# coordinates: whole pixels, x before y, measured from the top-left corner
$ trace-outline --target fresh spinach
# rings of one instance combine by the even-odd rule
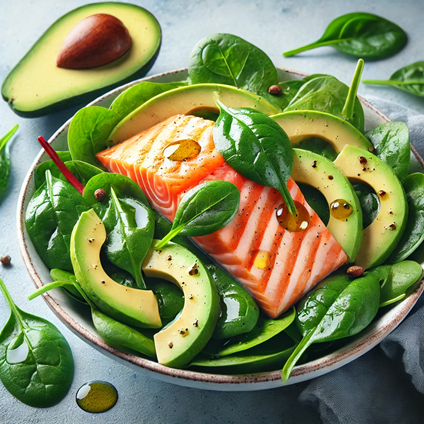
[[[9,142],[17,130],[19,125],[15,125],[4,137],[0,138],[0,203],[6,191],[6,189],[9,179],[11,166],[10,157],[10,146]]]
[[[73,160],[80,160],[95,166],[100,166],[95,154],[111,146],[109,140],[109,136],[114,128],[120,120],[120,116],[112,110],[97,106],[89,106],[79,110],[72,119],[69,127],[68,138],[68,144]]]
[[[250,294],[232,277],[223,270],[215,265],[206,266],[215,283],[221,299],[221,315],[217,323],[212,337],[219,339],[228,339],[251,331],[257,323],[259,316],[259,308]]]
[[[307,81],[299,90],[294,98],[290,102],[285,111],[308,110],[315,110],[328,113],[343,118],[343,111],[349,92],[349,88],[335,77],[328,75],[320,75]],[[353,115],[350,123],[362,132],[364,131],[364,114],[362,106],[358,98],[355,98],[354,105]]]
[[[354,188],[361,206],[363,219],[363,227],[364,229],[370,225],[374,221],[378,214],[380,206],[378,196],[374,190],[366,183],[356,183],[352,184]]]
[[[422,279],[423,271],[421,265],[413,261],[403,261],[390,266],[383,266],[378,268],[388,267],[389,271],[387,276],[384,280],[381,288],[380,307],[384,307],[399,301],[406,297],[408,290],[417,282]]]
[[[297,183],[301,191],[304,196],[306,201],[311,207],[318,215],[321,220],[323,221],[324,225],[328,224],[330,217],[330,212],[328,204],[323,194],[318,190],[316,188],[306,184]]]
[[[424,61],[419,61],[404,67],[392,74],[389,80],[362,80],[363,83],[370,84],[394,86],[394,87],[420,97],[424,97]]]
[[[90,209],[89,205],[73,186],[67,182],[58,179],[52,176],[50,171],[46,170],[46,181],[34,194],[28,205],[26,213],[26,226],[28,234],[37,252],[47,267],[51,269],[58,268],[68,271],[73,271],[70,256],[70,240],[72,231],[74,226],[78,220],[81,213]]]
[[[305,80],[292,80],[288,81],[285,81],[278,84],[282,90],[280,95],[273,95],[267,92],[261,92],[261,95],[270,103],[276,108],[281,111],[284,111],[294,97],[305,82]]]
[[[0,287],[11,310],[10,317],[0,333],[0,379],[8,391],[22,402],[34,407],[49,407],[57,404],[65,397],[72,383],[74,372],[74,364],[71,350],[65,338],[53,324],[37,316],[26,313],[16,306],[7,290],[4,283],[0,278]]]
[[[54,163],[53,160],[48,160],[43,162],[37,166],[34,172],[34,181],[36,189],[37,189],[46,181],[45,176],[47,170],[51,170],[50,171],[54,177],[58,178],[61,173],[60,171]],[[56,151],[56,153],[60,159],[64,162],[71,161],[72,159],[71,155],[69,151]]]
[[[170,232],[155,246],[158,251],[179,234],[192,237],[210,234],[222,228],[226,225],[231,222],[238,210],[240,199],[240,193],[238,189],[234,184],[224,181],[210,181],[199,185],[188,191],[181,200],[178,206]]]
[[[299,48],[282,53],[285,57],[289,57],[305,51],[324,46],[331,46],[342,52],[356,57],[360,57],[370,59],[382,59],[388,57],[397,53],[404,48],[407,42],[407,36],[403,29],[394,23],[383,18],[372,14],[360,12],[342,15],[331,22],[320,39],[315,42]]]
[[[310,151],[314,153],[318,154],[332,161],[333,161],[337,158],[338,154],[332,145],[327,141],[321,138],[317,137],[310,137],[310,138],[303,140],[298,144],[297,143],[295,147],[299,149]]]
[[[393,169],[400,181],[406,178],[409,172],[410,162],[410,152],[409,133],[407,125],[405,123],[401,122],[390,121],[376,127],[365,134],[365,135],[375,148],[374,154]]]
[[[213,136],[216,148],[230,166],[245,177],[257,183],[274,188],[280,192],[291,214],[297,214],[293,200],[287,187],[287,182],[291,174],[293,165],[293,152],[289,138],[282,128],[271,118],[253,109],[245,108],[228,108],[218,101],[220,115],[213,128]]]
[[[180,82],[158,83],[143,81],[129,88],[120,94],[113,102],[110,107],[111,110],[115,112],[119,116],[121,120],[147,101],[156,96],[170,90],[187,85],[187,82]]]
[[[408,217],[406,227],[402,237],[390,256],[388,260],[389,263],[394,263],[399,262],[407,258],[421,245],[424,240],[424,174],[420,173],[415,173],[406,177],[402,183],[405,190],[408,206]]]
[[[75,289],[74,284],[76,282],[76,278],[74,274],[66,271],[55,268],[50,271],[50,274],[54,282],[62,281],[66,281],[71,284],[64,286],[64,288],[70,295],[72,297],[76,300],[85,303],[84,299],[81,296],[77,289]]]
[[[270,58],[260,49],[248,42],[234,35],[221,33],[208,36],[200,40],[194,48],[190,56],[188,72],[189,78],[191,84],[207,83],[217,83],[235,86],[258,94],[266,93],[269,87],[278,83],[277,71]]]
[[[349,90],[344,106],[341,113],[342,117],[350,122],[352,122],[355,109],[355,105],[358,100],[357,95],[358,89],[364,66],[364,62],[363,59],[359,59]]]
[[[363,330],[373,319],[378,311],[380,300],[379,272],[374,270],[366,273],[363,277],[352,280],[346,275],[337,275],[328,277],[321,282],[300,301],[297,310],[297,325],[302,334],[303,338],[287,361],[282,371],[282,381],[287,381],[294,366],[308,347],[314,343],[327,342],[351,336]]]

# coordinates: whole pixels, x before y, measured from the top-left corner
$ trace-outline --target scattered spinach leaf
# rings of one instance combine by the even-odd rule
[[[113,102],[110,107],[111,110],[115,112],[119,116],[121,120],[147,101],[156,96],[167,91],[183,86],[187,86],[187,82],[179,82],[157,83],[145,81],[137,84],[129,88],[120,94]]]
[[[390,256],[388,260],[389,263],[394,263],[402,261],[407,258],[421,245],[424,240],[424,174],[420,173],[415,173],[407,176],[402,183],[405,190],[408,205],[408,217],[406,227],[402,237]]]
[[[19,125],[15,125],[7,134],[0,139],[0,203],[6,191],[6,189],[9,179],[11,166],[10,157],[10,146],[9,142],[17,130]]]
[[[49,407],[57,404],[65,397],[72,383],[74,372],[74,364],[71,350],[65,338],[55,326],[46,320],[23,311],[16,306],[7,290],[4,283],[0,278],[0,289],[3,293],[11,310],[10,317],[0,333],[0,379],[8,391],[22,402],[34,407]]]
[[[270,58],[262,50],[250,43],[234,35],[221,33],[205,37],[198,42],[194,48],[190,56],[188,72],[189,78],[191,84],[207,83],[217,83],[235,86],[258,94],[267,93],[268,88],[273,85],[278,83],[277,71]]]
[[[46,170],[46,181],[34,194],[28,205],[26,213],[26,227],[31,240],[37,252],[47,267],[51,269],[58,268],[68,271],[73,271],[70,256],[70,239],[73,228],[78,220],[81,213],[90,209],[89,205],[73,186],[69,183],[58,179],[52,176],[50,171]]]
[[[302,334],[303,338],[287,361],[282,371],[282,381],[287,381],[293,368],[306,349],[314,343],[327,342],[355,335],[366,327],[372,320],[378,311],[380,300],[380,288],[378,271],[372,270],[360,278],[352,280],[346,275],[337,275],[328,277],[321,282],[300,301],[297,310],[297,321],[298,327]]]
[[[155,246],[158,251],[162,248],[177,235],[180,234],[192,237],[210,234],[222,228],[230,222],[234,217],[238,210],[240,199],[240,193],[238,189],[234,184],[224,181],[210,181],[199,185],[188,191],[181,200],[178,206],[170,232]]]
[[[120,115],[109,109],[97,106],[89,106],[79,110],[72,119],[69,127],[68,138],[68,144],[73,160],[80,160],[95,166],[100,166],[95,155],[110,146],[109,140],[109,136],[114,128],[120,120]]]
[[[363,227],[364,229],[370,225],[374,221],[378,214],[380,206],[378,196],[372,188],[368,184],[364,183],[354,183],[353,186],[358,197],[361,206],[363,219]]]
[[[321,75],[307,81],[299,90],[288,106],[284,111],[309,110],[315,110],[328,113],[343,118],[343,109],[349,93],[349,88],[335,77],[328,75]],[[358,98],[355,98],[353,116],[350,123],[362,132],[364,131],[364,114],[362,106]]]
[[[216,148],[230,166],[245,177],[257,183],[274,188],[280,192],[291,214],[297,215],[293,200],[287,187],[287,182],[291,174],[293,165],[293,153],[290,141],[283,129],[271,118],[255,110],[247,108],[228,108],[218,101],[220,115],[213,128],[213,136]]]
[[[410,152],[409,133],[407,125],[402,122],[389,121],[370,130],[365,135],[375,148],[373,153],[392,168],[400,181],[401,181],[408,176],[410,164]]]
[[[331,22],[320,39],[315,42],[299,48],[282,53],[286,58],[308,50],[323,46],[331,46],[344,53],[357,57],[361,57],[369,59],[382,59],[388,57],[397,53],[404,48],[407,42],[407,35],[399,26],[381,17],[367,13],[360,12],[342,15]]]
[[[404,67],[392,74],[389,80],[362,80],[363,83],[368,84],[383,85],[394,86],[394,87],[420,97],[424,97],[424,61],[419,61]]]

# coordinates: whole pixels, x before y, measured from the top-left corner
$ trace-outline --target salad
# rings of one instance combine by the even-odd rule
[[[421,279],[424,270],[410,258],[424,240],[423,202],[424,174],[409,174],[410,148],[406,124],[390,121],[364,134],[364,112],[356,94],[364,63],[359,60],[350,88],[331,75],[312,75],[300,80],[279,82],[276,69],[264,52],[246,41],[230,34],[217,34],[200,40],[189,59],[189,81],[168,83],[139,82],[118,96],[109,108],[91,106],[81,109],[71,121],[68,137],[69,151],[56,152],[44,141],[43,146],[54,160],[41,163],[34,173],[36,191],[26,210],[27,231],[37,252],[51,272],[53,282],[36,291],[34,297],[52,288],[63,287],[86,308],[90,309],[96,332],[112,347],[156,360],[165,366],[225,374],[256,373],[280,369],[285,382],[295,365],[333,352],[373,322],[380,308],[385,308],[407,297]]]

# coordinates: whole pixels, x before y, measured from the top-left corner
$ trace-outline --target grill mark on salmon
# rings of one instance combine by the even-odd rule
[[[271,317],[276,317],[293,304],[320,280],[346,262],[347,256],[316,214],[307,203],[295,182],[290,178],[287,185],[294,200],[304,205],[310,214],[309,228],[300,232],[289,232],[282,228],[278,222],[276,211],[283,200],[279,192],[246,179],[229,166],[215,149],[212,136],[213,122],[190,116],[178,115],[120,144],[98,154],[97,158],[108,169],[128,176],[140,185],[154,208],[167,218],[172,220],[182,196],[191,188],[206,181],[223,180],[231,182],[237,186],[241,193],[240,209],[232,222],[222,229],[210,235],[192,238],[198,245],[242,284],[255,298],[263,310]],[[185,161],[171,161],[164,156],[164,151],[169,145],[188,138],[195,140],[201,147],[200,155]],[[263,252],[267,259],[260,265],[254,260],[259,252]]]

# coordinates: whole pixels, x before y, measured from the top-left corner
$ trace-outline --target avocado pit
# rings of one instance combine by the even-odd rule
[[[78,23],[69,33],[65,39],[57,59],[57,66],[61,68],[70,69],[86,69],[101,66],[109,63],[117,59],[127,52],[131,45],[131,37],[127,29],[121,21],[112,15],[106,14],[96,14],[87,17]]]

